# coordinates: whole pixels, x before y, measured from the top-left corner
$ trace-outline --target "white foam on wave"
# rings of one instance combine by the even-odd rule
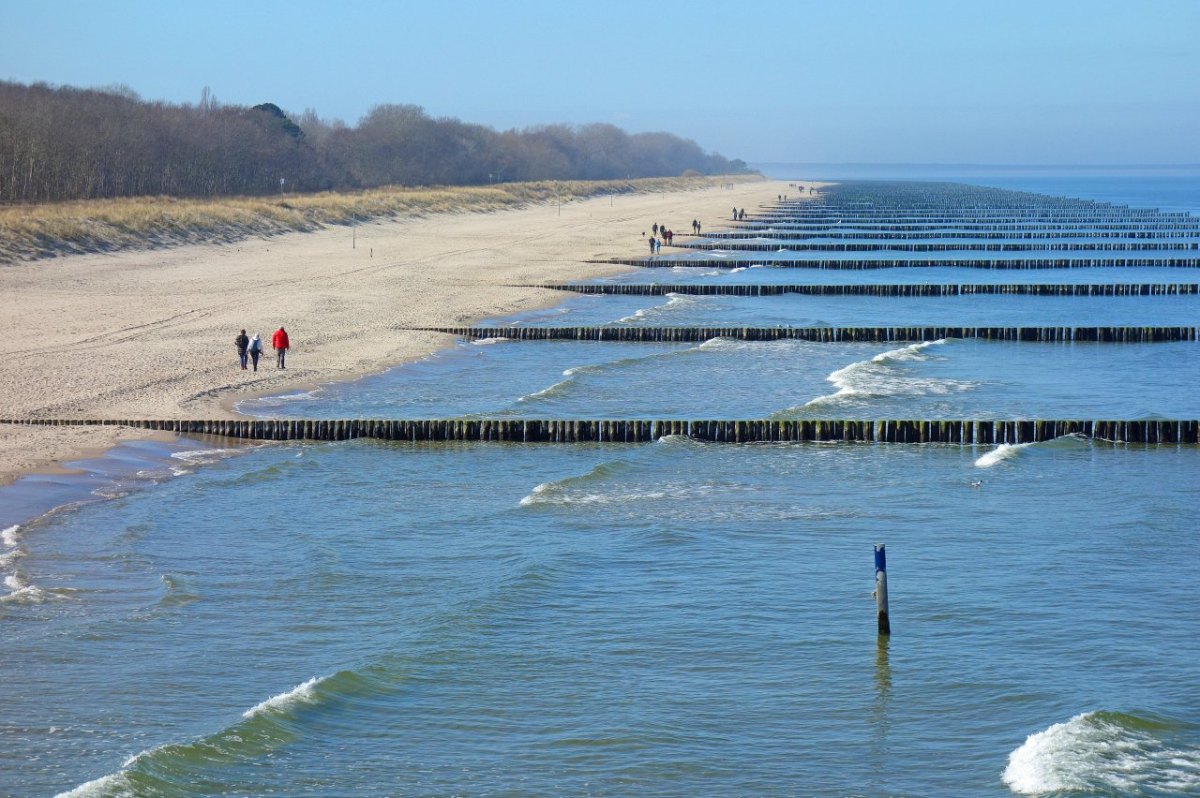
[[[54,798],[132,798],[137,794],[128,773],[144,759],[149,760],[162,752],[177,748],[179,744],[164,744],[135,754],[124,761],[119,771],[84,783],[68,791],[57,794]],[[243,713],[243,719],[250,720],[265,715],[281,714],[298,705],[315,703],[317,699],[315,688],[327,677],[314,677],[287,692],[271,697]]]
[[[135,794],[124,772],[118,772],[89,781],[68,791],[58,793],[54,798],[132,798]]]
[[[175,452],[170,455],[173,458],[192,465],[200,465],[212,463],[237,453],[239,450],[233,449],[217,448],[219,449],[204,449]]]
[[[748,267],[735,267],[729,271],[730,274],[739,272],[747,270]]]
[[[519,502],[519,506],[547,505],[602,505],[643,500],[655,500],[668,497],[668,492],[660,490],[636,491],[623,490],[609,493],[599,492],[578,493],[563,489],[552,483],[544,483],[535,487],[532,493],[522,498]]]
[[[695,347],[702,350],[732,348],[740,348],[741,342],[728,338],[716,337],[707,340]]]
[[[508,342],[510,339],[503,337],[489,337],[485,338],[474,339],[471,344],[477,346],[491,345]]]
[[[0,596],[0,603],[42,603],[46,597],[45,591],[35,585],[27,583],[19,573],[12,573],[4,576],[4,584],[10,592]]]
[[[871,362],[879,363],[923,360],[922,351],[930,347],[944,345],[948,340],[943,338],[932,341],[920,342],[884,352],[872,357]]]
[[[1194,796],[1200,789],[1200,749],[1174,747],[1157,738],[1149,731],[1120,722],[1121,716],[1114,713],[1087,712],[1030,735],[1011,755],[1001,778],[1013,793],[1026,795],[1071,791],[1092,793],[1114,791],[1124,794],[1166,793]]]
[[[6,528],[0,531],[0,539],[5,547],[16,547],[18,544],[18,533],[21,525],[17,524]]]
[[[535,392],[518,397],[517,402],[525,402],[532,401],[562,392],[563,389],[573,382],[573,378],[569,374],[567,379],[555,383],[545,388]],[[577,370],[567,370],[575,373]]]
[[[649,311],[653,310],[653,308],[642,308],[629,315],[623,317],[616,320],[614,323],[625,323],[643,320]]]
[[[850,399],[910,395],[914,396],[943,395],[968,390],[974,387],[973,383],[948,379],[905,376],[892,364],[926,360],[929,356],[924,352],[928,348],[945,344],[946,338],[908,345],[880,353],[867,360],[858,361],[831,373],[826,379],[838,389],[833,393],[817,397],[802,405],[800,409],[841,402]]]
[[[317,388],[308,391],[277,395],[266,396],[247,400],[238,403],[239,406],[244,403],[252,406],[257,405],[261,407],[269,407],[280,404],[292,402],[313,400],[317,399],[321,389]]]
[[[975,460],[974,465],[979,468],[990,468],[1004,461],[1017,456],[1021,450],[1033,445],[1032,441],[1031,443],[1014,444],[1003,443],[993,450],[984,454]]]
[[[317,699],[315,688],[323,681],[325,677],[314,677],[302,683],[291,690],[269,698],[243,713],[243,717],[249,719],[267,713],[280,713],[299,705],[315,703]]]

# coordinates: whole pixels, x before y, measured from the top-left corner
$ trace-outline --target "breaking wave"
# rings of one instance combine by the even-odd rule
[[[1011,755],[1001,778],[1013,793],[1025,795],[1066,792],[1117,792],[1122,795],[1137,796],[1156,794],[1196,795],[1200,790],[1200,748],[1174,744],[1169,740],[1173,725],[1117,712],[1086,712],[1030,735]]]
[[[869,359],[856,362],[833,372],[825,379],[838,389],[833,393],[817,397],[795,409],[804,409],[856,400],[897,396],[917,396],[942,395],[969,390],[975,386],[971,382],[940,378],[907,376],[899,364],[928,360],[927,348],[946,344],[946,338],[909,345],[880,353]]]
[[[184,743],[169,743],[143,751],[127,759],[119,771],[100,777],[58,794],[55,798],[109,798],[153,794],[171,790],[177,784],[198,781],[207,768],[258,759],[296,739],[302,732],[298,713],[303,709],[316,707],[344,693],[357,690],[362,679],[352,672],[341,672],[329,677],[313,678],[286,692],[268,699],[241,714],[241,720],[213,734]]]
[[[1024,449],[1035,444],[1031,443],[1013,444],[1004,443],[999,445],[997,448],[984,454],[975,460],[974,465],[979,468],[990,468],[1004,461],[1015,457]]]

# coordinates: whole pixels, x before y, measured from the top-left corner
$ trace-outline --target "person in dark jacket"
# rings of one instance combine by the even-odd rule
[[[240,333],[235,339],[235,346],[238,352],[241,370],[247,370],[248,350],[250,340],[246,333],[246,329],[242,329]]]
[[[285,363],[287,350],[291,347],[288,334],[282,325],[273,335],[272,341],[272,345],[276,352],[277,356],[277,368],[282,369],[286,369]]]

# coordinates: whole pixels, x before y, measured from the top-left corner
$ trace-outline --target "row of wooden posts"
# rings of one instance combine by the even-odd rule
[[[1200,243],[1193,241],[1141,242],[978,242],[974,243],[908,242],[815,242],[811,243],[795,240],[759,242],[743,239],[721,240],[720,249],[728,251],[741,251],[864,252],[897,251],[904,252],[953,252],[962,251],[977,252],[1126,251],[1191,251],[1200,249]],[[707,250],[714,248],[712,243],[702,239],[681,241],[672,245],[678,248]]]
[[[770,267],[833,270],[866,270],[890,268],[965,268],[1007,270],[1054,269],[1102,267],[1107,268],[1175,267],[1194,268],[1200,267],[1200,257],[1188,257],[1056,258],[994,258],[828,259],[775,258],[767,256],[752,258],[726,258],[714,256],[688,256],[682,257],[614,258],[586,262],[622,265],[643,268],[740,268],[766,266]]]
[[[1200,294],[1200,283],[1080,284],[789,284],[709,284],[548,283],[516,287],[539,288],[595,295],[630,295],[663,296],[670,294],[743,296],[747,297],[774,296],[790,294],[832,296],[928,297],[999,294],[1045,296],[1156,296]]]
[[[380,439],[394,441],[490,441],[520,443],[648,442],[671,436],[726,443],[807,442],[926,443],[989,445],[1043,442],[1068,435],[1121,443],[1170,444],[1200,444],[1200,420],[829,420],[825,419],[697,420],[688,419],[614,420],[558,419],[80,419],[0,419],[0,424],[51,426],[116,426],[189,435],[211,435],[263,441]]]
[[[1067,230],[1090,231],[1185,231],[1192,235],[1200,230],[1200,220],[1156,223],[1136,222],[1101,222],[1097,223],[1075,222],[1048,223],[1034,222],[1013,222],[1001,223],[964,221],[938,224],[922,222],[857,222],[849,225],[842,221],[824,222],[768,222],[748,220],[729,224],[737,233],[772,230],[781,231],[839,231],[866,230],[887,232],[956,230],[1000,232],[1005,231],[1058,231]]]
[[[941,209],[928,209],[897,210],[889,209],[867,210],[839,207],[797,208],[780,211],[763,210],[755,213],[748,219],[730,221],[781,221],[842,220],[847,221],[880,219],[901,221],[908,220],[927,222],[951,222],[965,220],[1009,222],[1032,221],[1054,222],[1059,221],[1085,221],[1112,222],[1125,220],[1148,222],[1161,221],[1168,223],[1193,219],[1188,213],[1162,212],[1149,209],[1069,209],[1048,211],[1039,209],[997,209],[993,211],[968,210],[952,212]]]
[[[541,327],[523,326],[519,327],[435,327],[405,328],[475,339],[552,340],[634,342],[702,342],[719,338],[753,341],[797,340],[815,342],[860,342],[883,343],[916,342],[946,339],[979,339],[993,341],[1135,343],[1193,341],[1200,340],[1200,327],[1187,326],[1137,327],[968,327],[946,326],[916,327],[651,327],[615,326]]]
[[[1200,224],[1196,230],[1097,230],[1081,229],[1059,230],[1025,230],[1006,232],[975,230],[909,230],[890,232],[840,230],[836,228],[813,231],[798,230],[792,231],[767,228],[751,230],[721,231],[697,235],[677,234],[682,240],[691,241],[696,239],[725,240],[740,240],[748,237],[777,240],[797,240],[818,239],[837,240],[888,241],[944,239],[1025,240],[1031,241],[1047,239],[1109,239],[1150,240],[1193,239],[1200,235]]]

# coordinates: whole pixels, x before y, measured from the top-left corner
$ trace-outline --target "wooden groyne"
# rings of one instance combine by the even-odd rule
[[[1200,231],[1168,231],[1056,230],[1028,230],[1004,232],[977,230],[973,231],[957,230],[944,231],[928,230],[910,230],[889,232],[871,231],[842,231],[835,228],[816,231],[803,230],[783,231],[773,229],[721,231],[696,235],[679,233],[673,234],[683,242],[692,245],[704,240],[715,241],[762,239],[782,241],[807,241],[811,239],[841,241],[913,241],[940,239],[962,240],[967,239],[1027,241],[1089,239],[1128,241],[1148,241],[1184,239],[1195,239],[1200,235]]]
[[[944,209],[924,211],[916,210],[881,209],[875,211],[857,210],[847,206],[827,209],[792,209],[784,211],[761,210],[740,221],[766,222],[837,221],[843,222],[880,220],[913,221],[928,223],[944,223],[968,220],[989,221],[1001,223],[1012,222],[1122,222],[1135,221],[1149,223],[1159,222],[1170,223],[1194,219],[1188,213],[1165,213],[1140,209],[1095,211],[1085,210],[1057,211],[1002,209],[993,211],[969,210],[954,212]]]
[[[743,233],[761,230],[786,231],[869,231],[888,232],[957,230],[966,232],[1041,231],[1083,231],[1146,232],[1178,231],[1193,236],[1200,230],[1200,220],[1160,223],[1132,222],[1100,223],[1074,222],[1048,223],[997,223],[966,221],[941,224],[933,224],[921,222],[878,221],[847,224],[843,221],[827,222],[766,222],[747,220],[738,222],[725,222],[730,227]]]
[[[676,258],[613,258],[605,260],[590,260],[586,262],[629,266],[643,268],[745,268],[759,266],[831,270],[864,270],[894,268],[963,268],[1005,270],[1057,269],[1102,267],[1106,268],[1200,268],[1200,257],[1160,258],[1027,258],[993,259],[958,258],[936,259],[922,258],[900,259],[812,259],[764,257],[754,258],[685,257]]]
[[[1118,296],[1167,296],[1200,294],[1200,283],[1082,284],[770,284],[644,284],[598,283],[580,284],[552,283],[518,286],[524,288],[539,288],[593,295],[627,295],[664,296],[668,294],[758,297],[794,294],[824,296],[934,297],[1002,294],[1007,295],[1111,297]]]
[[[1134,327],[972,327],[950,326],[832,327],[673,327],[595,326],[558,327],[550,326],[523,326],[519,327],[422,327],[405,329],[442,333],[473,339],[505,339],[525,341],[548,340],[629,342],[701,342],[721,338],[751,341],[797,340],[815,342],[915,342],[945,339],[977,339],[993,341],[1130,343],[1193,341],[1200,339],[1200,328],[1191,326]]]
[[[211,435],[259,441],[342,441],[356,439],[422,442],[491,441],[515,443],[648,442],[671,436],[723,443],[830,442],[883,443],[933,443],[971,445],[1035,443],[1070,435],[1119,443],[1170,444],[1200,444],[1200,420],[818,420],[814,419],[704,420],[684,419],[620,420],[552,419],[268,419],[252,420],[210,419],[206,420],[88,419],[0,420],[0,424],[52,426],[118,426],[191,435]]]
[[[753,251],[774,252],[782,250],[809,252],[874,252],[885,251],[918,252],[1051,252],[1085,251],[1089,252],[1192,251],[1200,249],[1200,242],[1193,241],[1133,242],[1124,241],[1102,242],[983,242],[957,243],[927,242],[808,242],[792,239],[780,241],[759,242],[745,239],[720,240],[718,248],[729,251]],[[699,249],[707,250],[715,248],[709,240],[686,240],[671,245],[678,248]]]

